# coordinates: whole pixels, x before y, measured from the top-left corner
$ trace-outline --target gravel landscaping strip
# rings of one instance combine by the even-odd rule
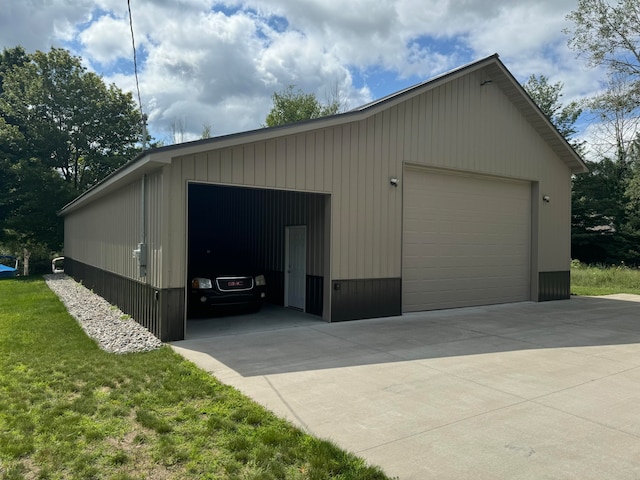
[[[65,274],[50,274],[44,276],[46,284],[60,299],[66,307],[68,311],[78,322],[88,336],[95,340],[103,350],[113,353],[128,353],[149,351],[162,347],[162,342],[144,327],[116,307],[109,304],[105,299],[94,293]]]

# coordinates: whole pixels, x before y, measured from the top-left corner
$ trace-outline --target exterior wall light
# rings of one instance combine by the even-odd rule
[[[542,200],[546,203],[550,203],[550,196],[548,195],[543,195]]]
[[[399,182],[398,178],[394,177],[391,177],[390,180],[390,185],[397,187]]]

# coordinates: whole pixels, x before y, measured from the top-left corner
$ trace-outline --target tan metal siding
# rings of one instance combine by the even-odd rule
[[[383,278],[400,276],[400,242],[401,196],[400,191],[389,186],[388,171],[399,177],[402,164],[381,152],[389,150],[389,135],[382,135],[384,128],[388,131],[391,125],[382,121],[385,115],[381,114],[362,122],[289,137],[244,145],[233,149],[215,150],[201,154],[178,158],[172,164],[170,224],[177,226],[170,232],[172,249],[179,256],[184,256],[186,229],[178,227],[186,209],[185,185],[189,181],[213,182],[230,185],[253,186],[324,193],[332,192],[332,217],[333,251],[340,253],[332,258],[332,278]],[[184,267],[171,263],[177,269],[172,272],[172,286],[177,286],[185,276]],[[339,248],[340,243],[348,248]]]
[[[401,190],[390,186],[388,178],[392,175],[401,176],[401,158],[382,153],[390,151],[389,116],[381,113],[364,121],[346,125],[334,131],[341,144],[340,150],[333,158],[334,177],[337,181],[333,184],[332,263],[332,278],[387,278],[400,276],[400,232],[394,222],[401,217]]]
[[[162,243],[164,223],[163,218],[163,199],[164,195],[163,184],[163,176],[161,171],[156,173],[147,175],[146,184],[146,240],[148,247],[148,252],[147,283],[158,287],[162,286]]]
[[[141,220],[142,190],[141,179],[136,180],[109,196],[101,198],[84,208],[73,212],[65,217],[65,254],[75,260],[128,278],[158,286],[162,283],[162,203],[162,172],[148,175],[145,191],[146,201],[146,239],[148,247],[148,264],[146,277],[140,277],[136,260],[131,256],[141,239]]]
[[[563,168],[558,168],[558,165],[550,164],[540,182],[538,199],[539,215],[538,245],[539,253],[539,271],[543,272],[564,271],[569,271],[571,256],[570,246],[571,228],[571,181],[570,177]],[[545,203],[541,201],[543,195],[549,195],[550,203]]]
[[[166,212],[167,218],[167,224],[171,226],[168,230],[168,244],[170,251],[166,253],[164,263],[166,269],[165,288],[184,288],[186,279],[186,265],[187,261],[186,250],[187,223],[186,214],[186,200],[187,196],[186,185],[186,179],[194,178],[193,160],[187,157],[178,163],[174,163],[167,167],[167,190],[167,198],[171,199],[168,203]],[[213,173],[221,174],[222,167],[219,163],[217,169],[214,161]]]
[[[570,245],[568,233],[569,183],[570,172],[496,84],[479,85],[486,76],[481,72],[472,72],[363,120],[304,133],[176,158],[171,167],[171,242],[174,260],[184,255],[186,182],[192,180],[327,193],[331,193],[331,278],[397,278],[401,276],[403,163],[415,164],[539,182],[539,191],[559,200],[553,208],[541,209],[538,239],[534,239],[534,248],[538,248],[540,269],[557,270],[568,268]],[[184,266],[172,261],[170,287],[184,283]],[[400,178],[400,186],[396,189],[388,184],[391,176]]]
[[[540,271],[568,271],[570,259],[570,170],[557,156],[496,84],[479,85],[485,77],[482,72],[476,72],[459,78],[391,108],[391,118],[397,118],[397,134],[402,141],[397,150],[398,157],[407,163],[539,182],[540,197],[534,200],[540,204],[539,233],[532,243],[538,254],[538,267]],[[541,194],[549,194],[553,199],[550,205],[541,205]]]
[[[517,178],[528,178],[540,174],[540,155],[558,160],[547,145],[499,88],[491,84],[480,87],[480,76],[471,74],[419,95],[391,109],[397,110],[399,127],[404,145],[403,160],[407,162]]]

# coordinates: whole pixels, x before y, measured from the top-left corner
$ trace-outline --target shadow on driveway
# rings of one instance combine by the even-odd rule
[[[172,343],[178,347],[210,355],[242,376],[251,376],[401,361],[482,354],[535,349],[640,344],[640,297],[628,294],[603,297],[574,297],[570,300],[539,303],[529,302],[406,314],[401,316],[332,323],[325,323],[319,317],[268,304],[257,314],[190,320],[187,329],[187,340]]]
[[[409,314],[401,316],[330,324],[283,309],[265,309],[262,315],[209,320],[192,326],[187,340],[172,344],[179,353],[284,418],[319,437],[328,438],[402,480],[524,479],[639,480],[640,472],[640,296],[618,295],[605,297],[575,297],[568,301],[511,304]]]

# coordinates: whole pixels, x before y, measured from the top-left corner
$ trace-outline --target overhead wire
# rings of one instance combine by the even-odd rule
[[[139,105],[142,121],[142,143],[143,151],[146,145],[147,129],[146,123],[147,118],[143,111],[141,97],[138,74],[137,61],[137,55],[135,41],[134,30],[132,18],[131,5],[131,0],[127,0],[127,3],[129,19],[131,35],[133,52],[133,58],[135,81]]]

